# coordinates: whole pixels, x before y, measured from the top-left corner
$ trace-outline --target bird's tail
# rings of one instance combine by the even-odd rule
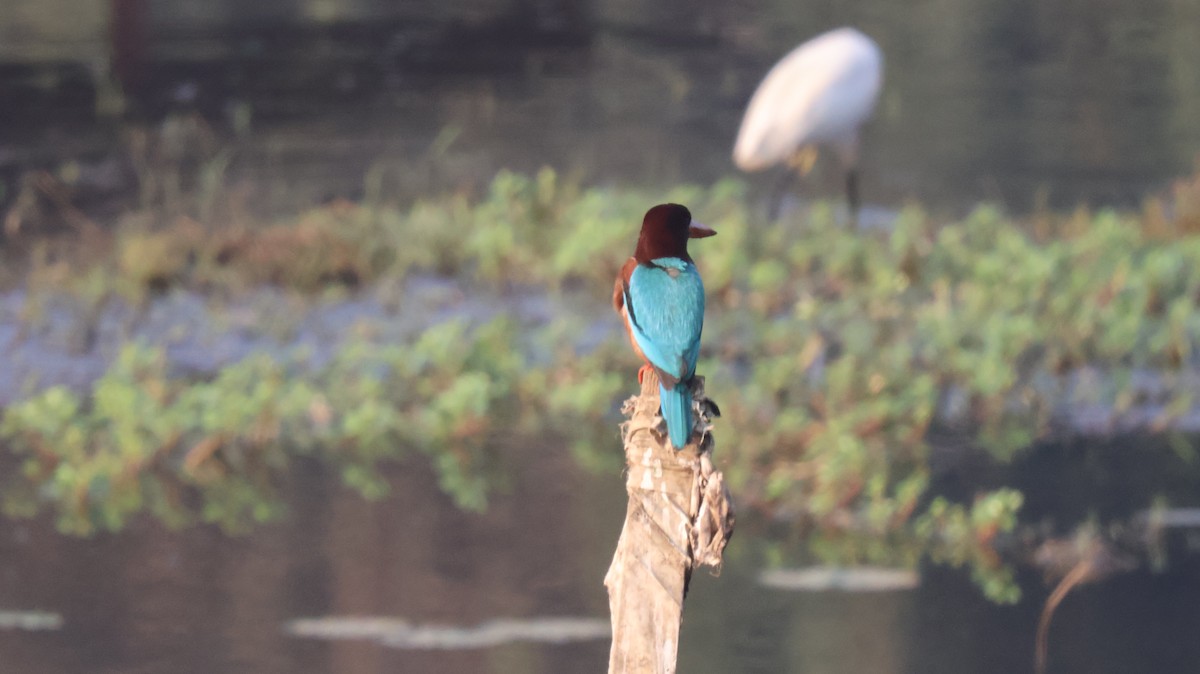
[[[692,431],[692,394],[687,382],[681,381],[672,388],[668,389],[660,383],[660,404],[662,416],[666,422],[669,439],[676,449],[682,449],[687,443]]]

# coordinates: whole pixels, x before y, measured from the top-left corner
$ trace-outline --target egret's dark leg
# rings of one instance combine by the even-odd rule
[[[858,189],[858,174],[856,168],[851,168],[847,170],[846,187],[846,191],[848,210],[848,220],[852,231],[858,229],[859,196]]]

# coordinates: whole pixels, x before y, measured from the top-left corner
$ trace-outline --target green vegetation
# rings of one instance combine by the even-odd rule
[[[1131,383],[1135,372],[1156,372],[1160,428],[1193,405],[1179,373],[1193,367],[1200,326],[1200,238],[1174,232],[1162,217],[1083,213],[1018,222],[983,206],[960,222],[939,223],[915,207],[903,211],[891,231],[856,234],[837,226],[831,207],[820,205],[777,224],[758,223],[741,182],[653,194],[617,188],[582,188],[547,170],[531,177],[502,172],[481,200],[457,194],[401,207],[374,199],[314,209],[291,223],[202,225],[185,216],[157,228],[145,213],[120,223],[99,258],[42,255],[30,272],[31,301],[65,291],[86,299],[118,295],[136,303],[176,286],[221,297],[267,282],[311,294],[336,286],[396,286],[416,273],[454,276],[465,287],[511,299],[530,294],[565,296],[594,309],[613,337],[595,350],[577,354],[578,320],[524,328],[507,319],[434,325],[412,343],[387,344],[368,337],[349,342],[327,365],[311,365],[302,354],[254,356],[203,381],[172,379],[162,350],[133,344],[87,393],[47,388],[6,410],[0,432],[24,466],[4,478],[4,506],[10,514],[54,509],[64,530],[76,533],[118,528],[132,515],[147,511],[174,525],[213,520],[233,529],[280,513],[278,486],[292,456],[312,455],[339,467],[346,483],[373,497],[387,491],[375,468],[380,462],[424,454],[447,492],[463,507],[484,508],[489,480],[505,471],[497,436],[542,434],[569,446],[585,464],[614,470],[616,403],[634,391],[635,364],[607,313],[608,285],[632,247],[645,208],[664,200],[685,203],[720,235],[692,245],[710,296],[700,371],[723,411],[716,455],[743,509],[789,523],[817,558],[840,562],[914,563],[922,556],[969,567],[990,597],[1011,602],[1017,596],[1010,572],[991,546],[998,533],[1012,530],[1023,497],[1011,488],[982,489],[962,503],[932,493],[931,433],[950,435],[1003,464],[1052,431],[1052,423],[1074,402],[1104,405],[1117,415],[1145,401]]]

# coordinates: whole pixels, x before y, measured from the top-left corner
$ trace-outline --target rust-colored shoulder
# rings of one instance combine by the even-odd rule
[[[624,316],[624,294],[629,282],[632,273],[638,263],[634,257],[630,257],[623,265],[614,282],[612,301],[614,310],[620,315]]]

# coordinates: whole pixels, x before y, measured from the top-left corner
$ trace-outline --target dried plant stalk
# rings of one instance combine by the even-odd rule
[[[652,371],[645,371],[639,395],[626,401],[623,411],[629,418],[622,426],[627,468],[628,509],[626,518],[605,583],[609,593],[613,637],[608,674],[671,674],[675,672],[682,608],[692,570],[704,564],[719,570],[724,548],[734,529],[734,515],[730,497],[721,473],[713,468],[711,419],[719,414],[717,406],[705,396],[703,377],[695,377],[693,384],[695,426],[688,446],[676,451],[667,438],[659,410],[658,380]]]

